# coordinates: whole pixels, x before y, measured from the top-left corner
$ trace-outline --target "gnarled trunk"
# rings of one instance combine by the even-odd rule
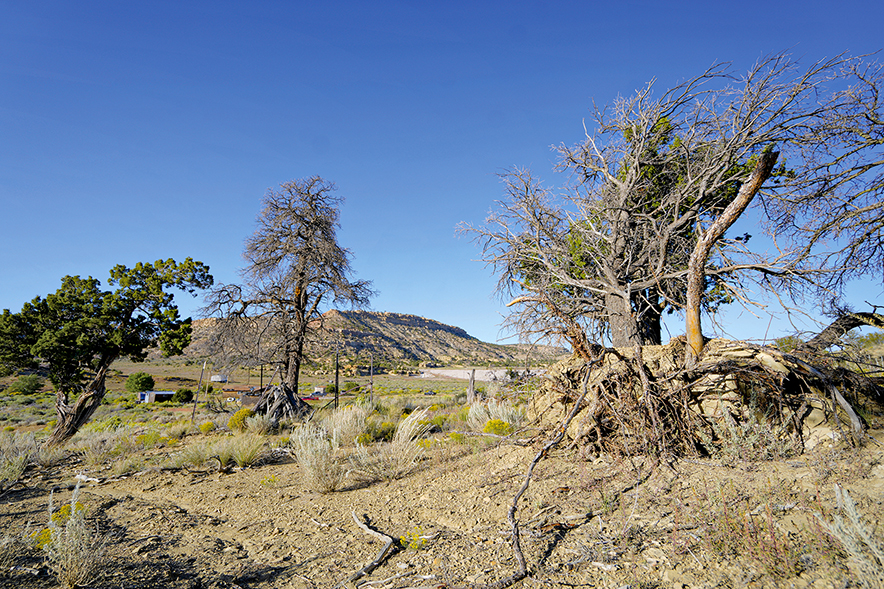
[[[81,426],[89,420],[101,403],[105,394],[105,384],[106,374],[111,362],[103,361],[93,379],[72,405],[68,403],[68,394],[59,390],[56,394],[56,404],[57,422],[53,432],[44,444],[48,446],[62,445],[75,435]]]
[[[689,258],[685,313],[686,317],[686,334],[687,340],[685,366],[690,369],[695,366],[703,350],[704,342],[701,325],[701,297],[706,285],[706,264],[714,245],[743,213],[772,172],[780,152],[766,152],[761,154],[750,177],[740,188],[737,196],[701,236]]]

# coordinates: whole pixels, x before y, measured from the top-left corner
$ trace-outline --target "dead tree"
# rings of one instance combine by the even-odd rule
[[[221,317],[219,341],[241,358],[262,363],[275,363],[280,367],[282,381],[290,391],[297,391],[307,340],[321,326],[323,305],[366,306],[372,293],[370,282],[351,279],[350,252],[339,245],[336,236],[341,198],[334,195],[335,185],[315,176],[282,184],[279,190],[267,190],[256,232],[247,239],[244,257],[247,263],[242,272],[244,284],[219,285],[207,298],[206,313]],[[293,404],[289,410],[297,414],[298,408]],[[289,400],[289,394],[276,397]]]

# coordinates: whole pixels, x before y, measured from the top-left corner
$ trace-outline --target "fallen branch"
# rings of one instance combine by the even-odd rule
[[[504,589],[527,577],[527,564],[521,548],[519,523],[516,518],[516,513],[521,496],[526,492],[536,466],[549,452],[553,448],[561,442],[565,435],[570,424],[579,411],[588,391],[588,382],[592,366],[599,358],[587,364],[581,396],[576,400],[573,408],[563,423],[559,425],[557,434],[553,439],[549,440],[537,454],[530,464],[521,487],[515,496],[508,511],[508,520],[512,529],[511,539],[514,554],[519,565],[517,571],[510,576],[491,584],[482,586],[482,589]]]
[[[367,534],[385,542],[384,546],[375,558],[361,569],[337,585],[336,589],[343,586],[352,584],[357,580],[369,574],[377,568],[383,561],[388,556],[396,551],[395,542],[393,538],[371,528],[365,523],[361,522],[357,516],[354,510],[352,514],[353,519],[357,526]]]

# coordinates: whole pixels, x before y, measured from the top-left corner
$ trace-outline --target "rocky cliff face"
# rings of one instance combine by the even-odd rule
[[[392,368],[401,366],[462,364],[467,365],[480,365],[493,364],[506,365],[525,364],[527,354],[531,364],[553,360],[568,353],[567,349],[551,346],[505,345],[482,342],[460,328],[415,315],[381,312],[332,310],[327,312],[314,326],[315,330],[308,347],[308,360],[321,365],[332,363],[337,346],[343,363],[354,365],[368,365],[370,356],[375,365],[387,364]],[[193,342],[187,351],[187,355],[205,355],[209,352],[207,343],[218,319],[195,321]]]

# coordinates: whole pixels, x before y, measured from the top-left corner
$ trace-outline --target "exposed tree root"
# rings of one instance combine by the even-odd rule
[[[543,393],[534,398],[529,412],[543,427],[552,428],[576,406],[580,406],[567,431],[574,444],[600,452],[631,456],[639,454],[668,457],[714,454],[724,444],[741,442],[740,435],[754,427],[782,445],[784,453],[801,453],[805,448],[806,420],[812,413],[816,422],[827,422],[837,437],[856,445],[866,440],[865,425],[851,404],[862,398],[881,401],[883,389],[873,380],[831,362],[827,365],[770,347],[725,340],[710,340],[699,362],[690,371],[682,368],[684,340],[676,337],[667,345],[632,349],[604,349],[588,373],[587,392],[580,394],[588,363],[577,356],[549,370],[550,380]]]

